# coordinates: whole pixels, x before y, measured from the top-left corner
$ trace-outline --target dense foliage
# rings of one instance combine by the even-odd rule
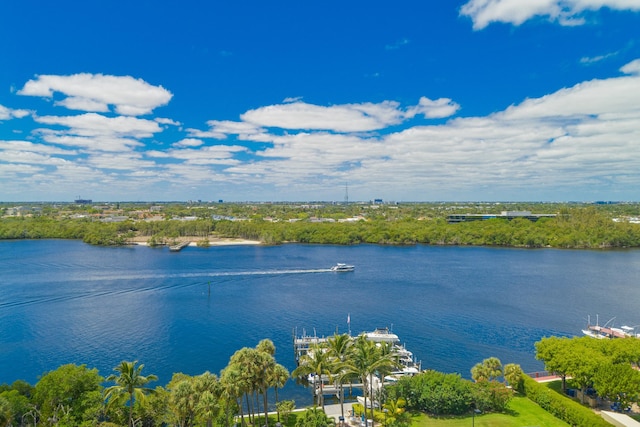
[[[598,395],[611,401],[619,404],[621,408],[626,408],[632,404],[640,402],[640,348],[640,340],[634,337],[611,339],[595,339],[588,337],[576,337],[572,338],[548,337],[536,343],[537,358],[544,361],[546,369],[559,375],[563,378],[563,391],[566,387],[564,379],[570,377],[573,384],[581,389],[583,398],[588,389],[593,389]]]
[[[590,427],[602,427],[611,426],[602,417],[588,408],[583,406],[567,397],[557,393],[544,385],[535,381],[532,378],[525,376],[523,380],[524,390],[527,397],[538,404],[544,409],[553,415],[573,426]]]
[[[256,415],[260,405],[254,403],[259,395],[265,397],[263,408],[266,417],[266,389],[282,387],[289,377],[288,371],[276,363],[273,355],[275,348],[270,340],[263,340],[254,348],[244,348],[235,353],[220,377],[207,372],[197,376],[176,373],[165,387],[148,388],[147,384],[158,379],[154,374],[141,375],[144,365],[125,361],[113,369],[115,373],[105,379],[95,370],[82,365],[67,364],[43,375],[34,387],[23,381],[0,385],[0,426],[22,426],[33,425],[66,427],[113,426],[165,426],[169,425],[182,427],[199,426],[232,426],[236,415],[243,408],[242,401],[246,396],[249,422],[254,425],[262,425]],[[289,412],[293,409],[290,404],[282,406]],[[242,416],[242,425],[246,425],[247,419]],[[114,384],[104,387],[105,382]]]
[[[543,247],[566,248],[609,248],[640,247],[640,225],[625,220],[640,212],[638,205],[536,205],[529,208],[536,212],[552,212],[558,216],[532,222],[526,219],[497,219],[449,224],[446,220],[446,214],[464,212],[485,213],[497,210],[497,206],[478,206],[453,209],[436,204],[388,206],[375,208],[359,206],[288,207],[280,205],[218,205],[213,213],[208,209],[184,208],[180,210],[175,207],[165,209],[163,220],[148,221],[142,218],[150,212],[118,210],[126,220],[119,222],[100,222],[109,218],[105,213],[63,214],[59,211],[40,211],[36,214],[21,217],[5,216],[0,221],[0,239],[24,239],[57,238],[81,239],[89,244],[108,245],[126,244],[133,235],[147,237],[150,243],[162,244],[184,236],[197,237],[204,241],[211,236],[236,237],[261,241],[266,244],[278,244],[288,242],[349,245],[363,243],[378,244],[482,245],[538,248]],[[348,217],[353,221],[340,222]],[[167,215],[171,213],[190,216]],[[228,215],[219,215],[220,210]]]
[[[396,385],[389,390],[390,396],[401,397],[406,401],[407,407],[437,416],[444,415],[461,415],[466,414],[473,410],[478,410],[482,412],[504,412],[515,391],[498,380],[503,376],[503,368],[499,359],[491,357],[474,366],[472,372],[475,382],[463,379],[459,374],[448,374],[429,370],[414,376],[401,378]],[[520,384],[522,375],[518,365],[510,364],[505,366],[513,383]]]
[[[290,378],[289,372],[275,361],[275,347],[270,340],[261,340],[255,348],[244,348],[235,352],[219,376],[206,372],[196,377],[176,372],[166,386],[149,387],[149,383],[157,380],[156,375],[143,373],[144,365],[123,360],[106,379],[84,365],[65,365],[43,375],[34,387],[23,381],[0,385],[0,425],[34,425],[67,427],[88,426],[114,427],[121,426],[219,426],[229,427],[233,424],[263,426],[267,415],[267,392],[275,391],[275,405],[286,424],[294,407],[294,401],[278,402],[277,392]],[[472,408],[485,412],[504,411],[514,392],[496,379],[472,382],[462,379],[459,375],[427,371],[411,377],[403,377],[396,385],[377,390],[365,390],[365,395],[377,405],[367,405],[367,417],[388,427],[406,427],[412,422],[407,409],[418,410],[440,415],[469,414]],[[333,381],[343,384],[377,375],[384,376],[398,365],[387,347],[365,339],[363,335],[355,338],[344,334],[333,336],[321,351],[314,351],[302,357],[300,367],[291,374],[305,377],[312,372],[322,372]],[[294,417],[296,426],[324,427],[328,421],[322,409],[318,408]],[[352,404],[355,414],[364,415],[364,405]],[[494,369],[496,358],[489,358],[481,364]]]

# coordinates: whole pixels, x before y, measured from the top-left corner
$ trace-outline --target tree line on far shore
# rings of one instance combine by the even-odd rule
[[[0,220],[0,239],[79,239],[93,245],[124,245],[130,243],[133,237],[143,237],[151,244],[169,244],[184,237],[195,238],[205,247],[211,237],[234,237],[260,241],[265,244],[300,243],[353,245],[357,244],[404,245],[420,244],[437,245],[462,245],[543,248],[640,248],[640,225],[626,221],[614,221],[609,211],[590,206],[586,207],[561,207],[556,217],[542,218],[535,222],[520,218],[509,221],[501,218],[453,224],[447,223],[444,216],[415,216],[422,211],[408,211],[406,216],[397,215],[391,218],[377,214],[364,216],[359,220],[350,222],[312,222],[307,218],[303,220],[277,221],[267,220],[263,217],[247,217],[242,220],[220,219],[204,216],[188,221],[173,219],[159,221],[129,220],[119,222],[105,223],[85,218],[78,219],[49,215],[26,217],[5,217]]]

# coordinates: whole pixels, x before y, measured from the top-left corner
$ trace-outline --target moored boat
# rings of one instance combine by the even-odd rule
[[[619,328],[608,325],[614,321],[615,317],[609,320],[604,326],[600,326],[598,320],[597,320],[595,325],[590,323],[590,317],[589,317],[586,329],[582,330],[583,334],[590,337],[598,339],[602,339],[625,338],[629,337],[640,338],[640,334],[635,333],[635,327],[623,326]]]

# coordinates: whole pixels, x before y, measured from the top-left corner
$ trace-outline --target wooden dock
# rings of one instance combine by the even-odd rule
[[[190,244],[190,241],[185,241],[178,243],[169,246],[169,250],[172,252],[178,252],[182,250],[182,249]]]

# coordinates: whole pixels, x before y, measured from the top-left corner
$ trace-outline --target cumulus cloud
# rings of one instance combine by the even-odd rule
[[[224,139],[231,135],[239,135],[244,139],[248,139],[252,136],[260,134],[265,130],[251,123],[244,122],[211,120],[206,123],[210,126],[210,130],[204,131],[193,129],[188,129],[189,135],[198,138],[203,138]]]
[[[626,76],[618,78],[605,80],[594,80],[581,83],[570,88],[563,89],[549,95],[539,98],[526,100],[516,107],[510,107],[501,115],[508,119],[514,120],[525,119],[564,120],[568,117],[581,118],[608,116],[622,112],[634,114],[640,112],[640,105],[638,101],[640,97],[640,88],[637,84],[638,76]],[[633,71],[640,63],[631,63],[622,68],[628,72]]]
[[[29,111],[25,110],[15,109],[11,109],[2,105],[0,105],[0,120],[7,120],[15,118],[21,118],[26,116],[30,114]]]
[[[179,141],[173,144],[174,147],[182,148],[183,147],[197,147],[203,145],[204,143],[201,139],[191,138],[186,138],[184,139]]]
[[[144,168],[151,168],[157,166],[155,162],[142,159],[142,155],[138,153],[101,153],[90,155],[86,162],[87,165],[101,170],[124,170],[126,171]]]
[[[212,181],[254,189],[253,194],[273,198],[266,190],[287,187],[287,194],[324,196],[328,187],[334,189],[348,181],[352,190],[361,194],[417,200],[491,199],[491,194],[499,194],[501,199],[534,199],[537,192],[570,199],[578,182],[602,192],[610,189],[635,188],[640,180],[640,103],[640,59],[621,66],[619,75],[604,79],[594,79],[535,98],[525,99],[503,110],[481,117],[455,116],[462,106],[448,98],[420,98],[416,105],[403,106],[393,101],[325,106],[313,105],[299,100],[253,109],[241,115],[239,121],[209,120],[207,130],[186,129],[184,138],[174,136],[183,129],[172,129],[171,144],[158,135],[168,123],[128,116],[108,117],[94,112],[71,116],[33,116],[41,128],[31,135],[34,141],[0,141],[0,175],[19,185],[38,185],[37,189],[49,189],[46,179],[71,188],[78,182],[135,194],[137,188],[155,188],[173,182],[210,190]],[[21,169],[36,171],[33,178],[14,172]],[[153,137],[153,150],[148,150],[145,140]],[[422,116],[426,120],[420,125],[414,125]]]
[[[150,137],[154,134],[162,130],[155,121],[124,116],[120,116],[112,118],[93,113],[85,113],[85,114],[74,116],[46,116],[36,117],[35,121],[43,124],[63,126],[70,128],[73,134],[84,136],[115,135],[128,136],[138,138],[143,138]]]
[[[584,21],[581,14],[588,10],[594,11],[603,8],[608,8],[614,10],[640,11],[640,0],[531,0],[527,1],[517,0],[470,0],[460,8],[460,14],[471,18],[474,29],[480,30],[495,22],[509,23],[515,25],[519,25],[526,21],[535,17],[545,17],[552,21],[556,21],[562,25],[581,25]]]
[[[301,102],[267,106],[248,111],[240,116],[243,121],[262,127],[272,127],[284,129],[309,130],[329,130],[337,132],[357,132],[379,130],[388,126],[401,123],[404,117],[404,113],[398,109],[398,102],[385,101],[377,104],[371,103],[338,105],[325,107]]]
[[[54,103],[70,109],[91,112],[108,112],[110,105],[114,107],[116,113],[124,115],[133,116],[149,114],[156,108],[167,104],[173,95],[161,86],[154,86],[140,79],[136,79],[130,76],[113,76],[109,75],[81,73],[67,76],[51,75],[41,75],[27,82],[17,94],[29,96],[38,96],[48,98],[53,98],[56,92],[66,97]]]
[[[141,139],[151,137],[155,134],[161,132],[162,128],[155,121],[126,116],[108,117],[94,113],[86,113],[81,115],[71,116],[37,116],[33,119],[38,123],[55,127],[36,129],[34,132],[40,135],[44,141],[55,144],[104,151],[116,151],[129,150],[133,147],[142,146]]]
[[[529,197],[536,191],[552,187],[560,194],[571,195],[576,183],[597,183],[600,190],[604,181],[623,186],[640,179],[640,151],[636,145],[640,138],[640,61],[634,61],[622,67],[621,71],[630,75],[586,82],[537,98],[527,99],[504,110],[484,117],[458,117],[441,124],[418,126],[376,137],[356,132],[335,133],[313,129],[297,133],[280,135],[270,134],[272,146],[255,152],[262,160],[240,163],[226,170],[240,179],[250,180],[258,177],[266,184],[289,187],[295,183],[316,188],[346,181],[358,183],[369,193],[401,194],[405,190],[415,198],[419,191],[445,199],[465,197],[480,198],[478,191],[481,187],[493,189],[516,199],[525,186]],[[435,116],[446,116],[460,107],[446,98],[433,101],[423,97],[418,105],[407,109],[406,116],[418,113]]]
[[[171,119],[167,118],[155,118],[154,120],[159,123],[161,124],[168,125],[176,126],[180,126],[182,125],[181,123]]]
[[[74,155],[78,152],[74,150],[69,150],[50,145],[35,143],[29,141],[13,140],[6,141],[0,140],[0,150],[2,150],[6,153],[11,151],[26,152],[31,152],[50,155],[52,154],[63,155]]]
[[[418,105],[407,110],[407,117],[412,117],[417,114],[421,114],[428,118],[444,118],[452,116],[460,109],[460,105],[447,98],[441,98],[436,100],[432,100],[426,97],[421,97]]]
[[[187,164],[202,165],[232,165],[240,162],[232,157],[238,153],[248,151],[245,147],[235,145],[231,146],[223,145],[215,145],[196,148],[176,148],[164,151],[155,150],[146,152],[146,157],[172,159],[181,161]]]
[[[640,59],[637,59],[621,67],[620,71],[626,74],[635,75],[640,75]]]

